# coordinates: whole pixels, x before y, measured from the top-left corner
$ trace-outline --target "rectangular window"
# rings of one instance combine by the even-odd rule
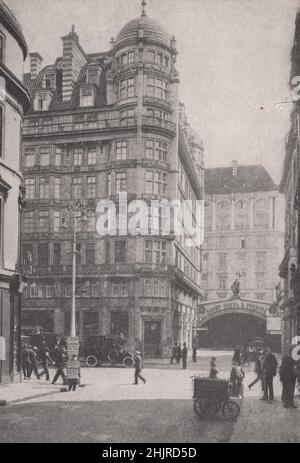
[[[145,259],[147,263],[165,264],[166,262],[166,242],[164,241],[158,241],[146,240],[145,245]]]
[[[47,211],[39,211],[38,216],[38,228],[39,232],[48,232],[49,230],[49,212]]]
[[[91,84],[95,84],[98,85],[99,83],[99,71],[96,67],[95,69],[88,69],[87,74],[87,83]]]
[[[54,199],[58,199],[57,200],[61,199],[61,178],[55,178],[54,181]]]
[[[125,172],[117,172],[116,175],[116,193],[123,191],[127,191],[127,173]]]
[[[49,252],[48,243],[38,243],[38,265],[45,266],[45,265],[49,265]]]
[[[218,283],[218,288],[221,289],[226,289],[227,283],[227,279],[223,277],[220,277]]]
[[[40,165],[43,166],[49,166],[50,162],[50,148],[40,148]]]
[[[112,311],[111,314],[111,328],[110,330],[112,335],[122,336],[123,338],[127,338],[128,336],[128,329],[129,325],[128,318],[128,312],[126,311]]]
[[[32,212],[24,212],[23,217],[23,231],[26,233],[30,233],[34,232],[34,213]]]
[[[96,148],[93,147],[88,149],[88,165],[95,165],[97,160],[97,152]]]
[[[155,160],[158,160],[167,161],[167,157],[168,147],[167,143],[159,141],[155,141]]]
[[[111,173],[107,174],[107,195],[112,195],[112,186]]]
[[[156,96],[155,95],[155,78],[149,77],[148,75],[147,90],[147,96],[152,97]]]
[[[87,194],[88,198],[95,198],[96,196],[96,177],[94,176],[91,176],[87,177]]]
[[[82,148],[75,148],[73,151],[74,166],[81,166],[82,164],[83,152]]]
[[[60,211],[54,211],[53,216],[53,232],[58,233],[60,232]]]
[[[82,198],[82,179],[79,177],[74,177],[72,180],[72,197],[74,198],[78,198],[78,199]]]
[[[166,173],[154,171],[146,171],[146,193],[151,194],[160,194],[164,195],[166,194],[167,186],[167,178]]]
[[[24,166],[27,167],[33,167],[35,164],[35,156],[34,152],[30,151],[26,151],[24,154]]]
[[[154,140],[146,140],[145,143],[145,154],[147,159],[154,159]]]
[[[58,167],[60,167],[62,163],[62,149],[57,147],[55,149],[54,161],[54,165]]]
[[[39,198],[42,199],[48,199],[49,197],[49,180],[48,178],[40,177],[39,182]]]
[[[54,243],[53,246],[53,265],[58,266],[61,264],[61,247],[60,243]]]
[[[115,244],[115,263],[125,263],[126,259],[126,241],[116,241]]]
[[[91,265],[95,264],[95,243],[87,243],[86,246],[86,263],[87,265]]]
[[[153,181],[154,177],[154,173],[151,171],[146,171],[145,175],[146,185],[146,193],[148,194],[152,194],[153,192],[153,186],[154,182]]]
[[[93,89],[91,88],[82,88],[81,91],[81,99],[80,106],[82,107],[86,107],[93,106],[94,104],[94,96]]]
[[[135,60],[135,55],[134,51],[129,51],[128,54],[128,64],[133,63]]]
[[[119,160],[123,160],[127,159],[127,141],[117,141],[116,144],[116,159]]]
[[[226,270],[227,268],[227,255],[223,253],[218,255],[219,259],[219,269],[222,270]]]
[[[24,183],[25,187],[26,200],[27,199],[34,199],[35,195],[35,179],[33,178],[27,178]]]

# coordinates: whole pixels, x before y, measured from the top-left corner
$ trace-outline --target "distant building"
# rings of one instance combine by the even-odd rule
[[[206,169],[205,176],[205,228],[203,254],[202,283],[206,302],[222,300],[223,302],[232,297],[232,284],[237,279],[239,283],[239,297],[260,306],[262,311],[274,302],[275,288],[279,281],[278,272],[278,267],[283,254],[284,234],[283,199],[271,177],[264,167],[260,165],[239,165],[234,161],[232,167]],[[249,336],[261,335],[266,332],[266,313],[259,328],[255,328],[258,321],[254,316],[251,328],[251,321],[242,316],[239,321],[228,319],[228,323],[232,325],[231,342],[234,346],[239,336],[239,343],[244,337],[237,332],[245,333],[248,329]],[[229,331],[225,329],[226,319],[221,317],[210,324],[220,324],[219,338],[223,334],[228,337]],[[220,315],[224,315],[220,307]]]
[[[283,323],[283,346],[285,349],[289,347],[296,336],[300,336],[300,267],[299,228],[300,213],[299,200],[300,189],[299,136],[300,131],[299,104],[299,100],[294,103],[291,115],[291,125],[290,130],[286,137],[285,157],[280,187],[280,191],[285,195],[285,254],[280,266],[280,275],[284,280]],[[294,41],[291,54],[291,67],[290,84],[294,76],[300,76],[299,42],[300,36],[300,11],[298,11],[296,18]]]
[[[19,263],[21,210],[24,202],[22,175],[20,171],[20,157],[21,127],[23,119],[23,112],[29,105],[29,95],[22,83],[23,73],[23,63],[27,54],[27,47],[20,26],[15,17],[2,0],[0,0],[0,383],[19,380],[20,376],[20,292],[22,288],[22,279],[19,273]]]
[[[77,197],[87,201],[87,225],[78,224],[77,301],[77,332],[83,345],[87,345],[95,336],[120,334],[128,339],[128,348],[141,348],[146,356],[157,357],[167,355],[169,345],[175,341],[186,341],[191,345],[194,313],[202,293],[200,283],[200,241],[189,247],[185,246],[183,238],[170,234],[166,236],[159,233],[148,236],[123,236],[103,237],[96,233],[96,207],[99,200],[107,198],[117,201],[119,192],[128,192],[128,200],[143,199],[149,203],[154,199],[203,199],[203,143],[188,124],[183,105],[178,100],[179,80],[175,65],[177,56],[176,39],[170,37],[157,21],[148,17],[143,9],[141,16],[128,22],[110,43],[110,51],[88,54],[82,47],[74,28],[62,39],[63,45],[62,55],[53,64],[42,66],[43,58],[37,53],[30,53],[31,66],[30,73],[25,75],[25,82],[31,93],[33,102],[24,126],[24,147],[22,165],[26,186],[26,204],[22,237],[23,261],[28,271],[29,283],[23,298],[23,326],[38,326],[63,336],[69,334],[71,299],[71,230],[61,230],[61,224],[64,208]],[[160,209],[156,214],[160,225],[162,217]]]

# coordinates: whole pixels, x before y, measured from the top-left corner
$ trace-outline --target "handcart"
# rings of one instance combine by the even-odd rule
[[[210,417],[217,416],[221,412],[226,419],[236,419],[240,412],[240,407],[238,403],[230,397],[230,384],[229,380],[205,378],[198,376],[193,376],[193,389],[194,411],[200,417]]]

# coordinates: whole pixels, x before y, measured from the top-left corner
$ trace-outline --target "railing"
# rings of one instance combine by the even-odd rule
[[[64,122],[48,124],[42,124],[30,126],[25,126],[23,129],[23,133],[26,137],[26,135],[45,135],[55,133],[63,133],[83,131],[104,130],[108,130],[113,128],[132,127],[136,126],[137,122],[137,117],[128,117],[126,118],[107,119],[94,121],[70,122]]]
[[[143,125],[152,126],[162,128],[171,131],[172,133],[176,133],[176,127],[175,123],[172,122],[167,120],[155,117],[149,116],[143,116]]]

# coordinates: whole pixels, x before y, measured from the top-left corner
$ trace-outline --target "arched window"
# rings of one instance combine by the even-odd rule
[[[249,204],[247,201],[243,200],[239,200],[235,205],[235,229],[240,231],[249,228],[250,223]]]
[[[223,230],[221,231],[229,230],[230,228],[230,203],[227,201],[221,201],[217,204],[216,213],[216,224],[217,230]]]
[[[267,229],[268,227],[269,214],[268,213],[268,204],[266,200],[264,199],[258,199],[254,204],[254,227],[256,228],[263,229]]]

